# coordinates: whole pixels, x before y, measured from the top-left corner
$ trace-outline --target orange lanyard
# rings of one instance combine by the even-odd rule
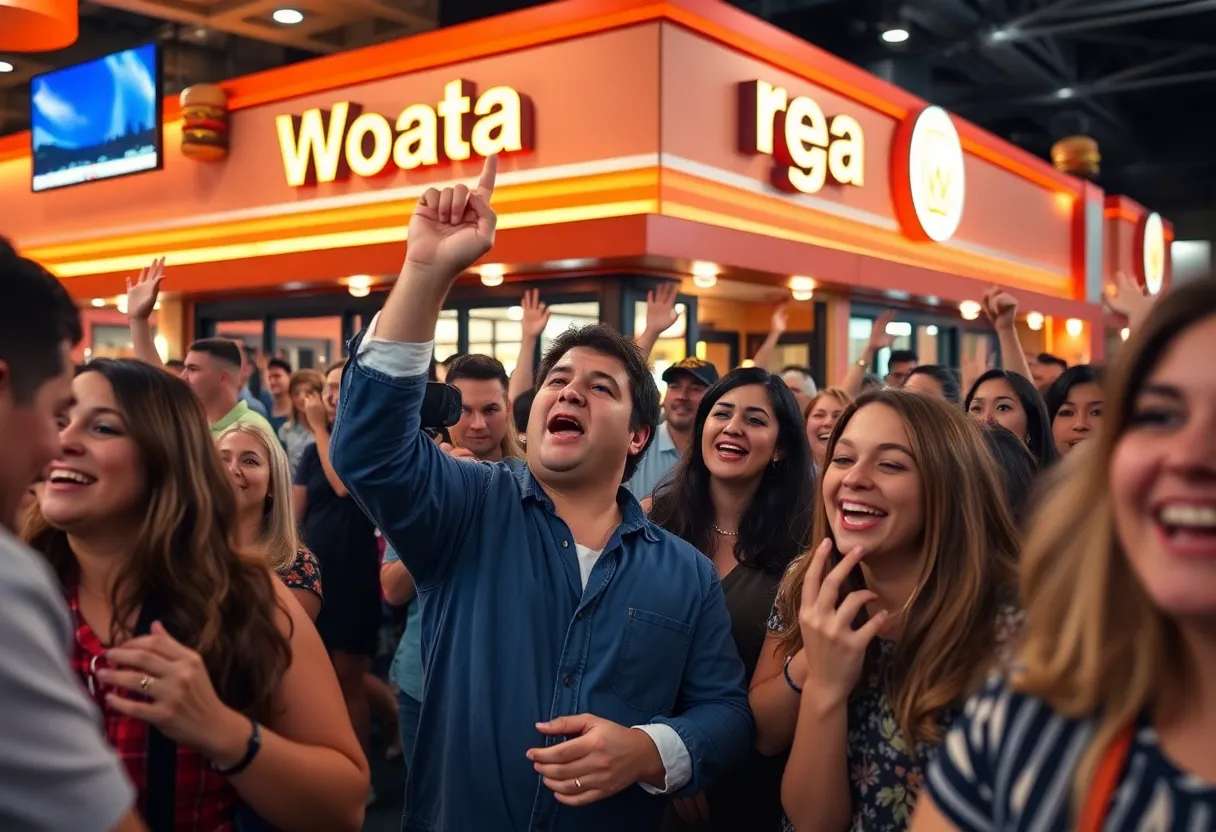
[[[1105,752],[1098,766],[1080,817],[1076,832],[1101,832],[1107,816],[1111,802],[1116,790],[1134,737],[1135,727],[1134,722],[1123,729],[1114,739]]]

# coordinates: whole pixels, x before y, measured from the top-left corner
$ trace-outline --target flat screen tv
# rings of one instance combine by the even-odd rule
[[[163,168],[161,53],[157,45],[148,44],[31,78],[32,191],[40,191]]]

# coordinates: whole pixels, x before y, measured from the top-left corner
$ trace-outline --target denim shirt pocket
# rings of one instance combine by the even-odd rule
[[[622,644],[613,673],[612,689],[629,708],[652,715],[669,715],[675,705],[694,628],[686,623],[652,612],[630,607]]]

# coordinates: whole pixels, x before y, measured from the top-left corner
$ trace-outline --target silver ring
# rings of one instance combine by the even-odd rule
[[[150,676],[145,675],[140,682],[140,686],[141,692],[147,695],[154,680]]]
[[[574,781],[577,790],[581,791],[583,789],[580,778],[576,777]]]

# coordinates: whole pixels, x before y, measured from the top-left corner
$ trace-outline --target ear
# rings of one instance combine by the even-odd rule
[[[629,449],[629,456],[635,456],[641,453],[645,446],[651,434],[651,428],[643,426],[633,431]]]

